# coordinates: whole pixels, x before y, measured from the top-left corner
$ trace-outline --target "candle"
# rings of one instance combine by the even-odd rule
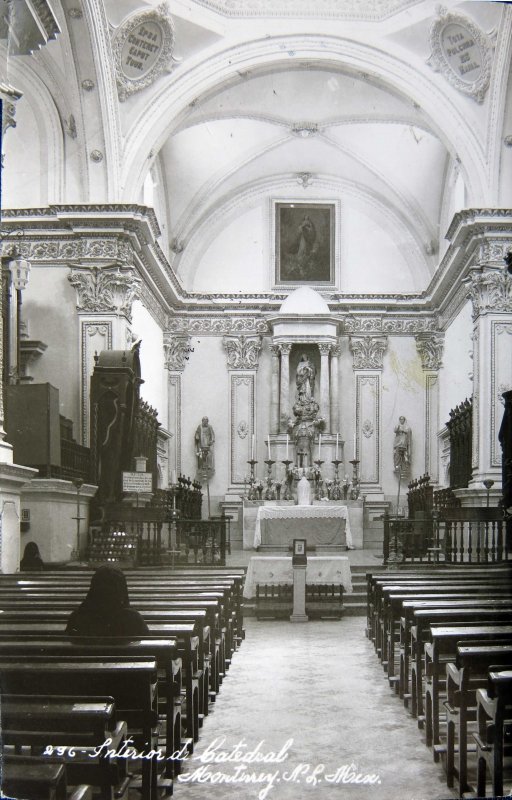
[[[289,454],[289,449],[288,451],[289,443],[289,436],[287,433],[286,438],[286,460],[289,460],[288,456]]]
[[[336,445],[335,456],[335,460],[338,460],[338,443],[339,435],[337,432],[336,437]]]
[[[176,471],[174,468],[171,472],[171,482],[170,480],[171,485],[176,485],[177,483],[177,476]]]
[[[322,439],[321,433],[319,433],[318,448],[318,460],[320,460],[321,456],[321,437]]]
[[[268,455],[268,459],[270,462],[271,458],[270,441],[270,437],[268,433],[267,439]]]
[[[356,433],[354,433],[354,437],[353,452],[353,460],[357,459],[356,458]]]
[[[254,452],[255,442],[255,438],[254,434],[252,434],[251,453],[251,460],[254,460]]]

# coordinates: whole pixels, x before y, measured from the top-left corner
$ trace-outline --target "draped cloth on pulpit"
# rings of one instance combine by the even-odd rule
[[[266,545],[287,547],[292,544],[293,538],[307,538],[309,546],[324,547],[342,546],[346,544],[349,550],[353,548],[348,507],[339,505],[306,505],[304,506],[261,506],[258,510],[256,521],[254,540],[254,548]]]

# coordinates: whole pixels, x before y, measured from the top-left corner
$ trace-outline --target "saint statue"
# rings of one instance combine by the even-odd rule
[[[395,436],[393,446],[393,452],[394,468],[395,472],[404,471],[409,468],[411,461],[411,430],[404,416],[399,416],[399,423],[394,429]]]
[[[198,471],[203,474],[206,470],[209,478],[214,474],[214,454],[213,447],[215,440],[215,434],[207,416],[203,416],[201,423],[197,428],[195,434],[196,452]]]
[[[316,369],[306,354],[302,354],[301,358],[297,366],[296,375],[297,397],[299,401],[310,401],[314,395]]]
[[[290,419],[288,425],[288,430],[292,435],[295,443],[296,461],[296,465],[300,467],[308,467],[312,465],[312,445],[314,434],[314,428],[305,422],[301,422],[294,430],[293,423]]]

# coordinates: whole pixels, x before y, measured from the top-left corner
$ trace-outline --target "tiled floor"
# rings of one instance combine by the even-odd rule
[[[313,622],[295,625],[287,622],[258,622],[253,619],[246,619],[246,639],[235,656],[212,712],[205,720],[200,739],[193,756],[185,762],[182,778],[175,786],[174,797],[178,800],[228,800],[236,798],[243,800],[289,800],[337,797],[349,800],[434,800],[456,797],[446,786],[442,765],[434,763],[417,726],[391,691],[364,631],[364,620],[356,617],[336,622]],[[255,760],[236,761],[252,752]],[[266,756],[267,762],[256,761],[256,753]]]

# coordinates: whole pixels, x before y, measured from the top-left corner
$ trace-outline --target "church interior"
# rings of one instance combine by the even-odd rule
[[[1,191],[0,460],[0,700],[2,792],[17,798],[154,800],[167,796],[288,800],[345,791],[353,798],[432,800],[503,796],[512,784],[512,5],[480,0],[212,0],[4,0],[0,8]],[[76,606],[90,613],[97,574],[111,577],[91,635],[65,627]],[[119,598],[123,619],[142,625],[128,641],[113,610]]]

